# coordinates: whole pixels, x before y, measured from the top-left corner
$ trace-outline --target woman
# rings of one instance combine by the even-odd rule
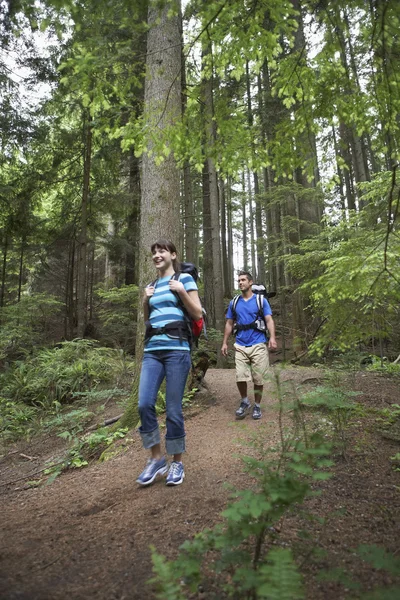
[[[203,316],[196,283],[190,274],[181,274],[178,280],[172,279],[174,273],[179,271],[176,249],[172,241],[160,239],[151,246],[152,257],[158,276],[156,282],[146,287],[143,301],[146,326],[146,335],[144,353],[139,388],[139,411],[141,422],[139,430],[144,448],[150,449],[151,455],[143,472],[139,476],[136,482],[143,486],[151,485],[157,477],[168,472],[166,485],[180,485],[185,477],[181,454],[185,451],[185,434],[182,407],[182,400],[188,374],[191,367],[190,347],[188,337],[187,323],[182,306],[193,319],[199,319]],[[161,451],[160,436],[155,407],[158,391],[165,376],[166,380],[166,453],[172,455],[173,459],[168,470],[167,462]]]

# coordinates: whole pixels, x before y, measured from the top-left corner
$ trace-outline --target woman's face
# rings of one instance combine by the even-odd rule
[[[165,249],[160,247],[156,246],[152,254],[152,259],[154,263],[156,268],[160,270],[165,270],[171,266],[173,261],[176,257],[176,253],[172,252],[172,253]]]

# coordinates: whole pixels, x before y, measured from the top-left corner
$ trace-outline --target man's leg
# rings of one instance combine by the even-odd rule
[[[260,406],[263,394],[263,389],[269,366],[268,350],[265,344],[256,344],[252,350],[251,361],[252,374],[254,387],[254,394],[255,404],[254,404],[252,417],[256,420],[260,419],[262,415]]]
[[[250,407],[250,403],[247,394],[247,382],[252,380],[251,379],[250,361],[245,349],[235,343],[235,355],[236,379],[237,387],[241,397],[241,402],[239,408],[235,411],[236,419],[243,419],[248,414]]]
[[[263,391],[263,385],[260,385],[254,384],[254,396],[255,402],[256,404],[260,404],[262,399]]]
[[[240,394],[242,400],[248,400],[247,395],[247,382],[245,381],[238,381],[237,383],[237,387]]]

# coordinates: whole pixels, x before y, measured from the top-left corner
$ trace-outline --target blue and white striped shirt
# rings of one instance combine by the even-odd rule
[[[170,275],[157,280],[155,284],[155,290],[154,295],[149,298],[149,311],[150,315],[149,320],[152,327],[162,327],[171,322],[176,321],[184,321],[185,317],[176,295],[169,288]],[[188,340],[173,339],[164,334],[155,335],[148,339],[145,344],[144,352],[160,350],[179,350],[190,351]],[[187,292],[198,289],[196,283],[191,275],[183,273],[179,276],[179,280],[184,286]]]

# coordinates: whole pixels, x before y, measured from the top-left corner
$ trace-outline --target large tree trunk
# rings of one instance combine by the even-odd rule
[[[172,151],[161,163],[153,153],[154,141],[161,138],[168,144],[167,133],[169,128],[181,119],[181,79],[179,75],[181,66],[181,19],[180,2],[176,0],[168,0],[161,4],[156,0],[150,0],[148,14],[149,33],[148,31],[145,91],[144,122],[149,133],[146,143],[147,150],[143,157],[142,172],[139,256],[139,295],[134,380],[130,403],[118,426],[134,426],[137,421],[138,386],[144,343],[144,330],[142,296],[144,288],[155,276],[150,253],[150,245],[160,237],[171,239],[177,247],[181,247],[180,232],[180,174]]]

